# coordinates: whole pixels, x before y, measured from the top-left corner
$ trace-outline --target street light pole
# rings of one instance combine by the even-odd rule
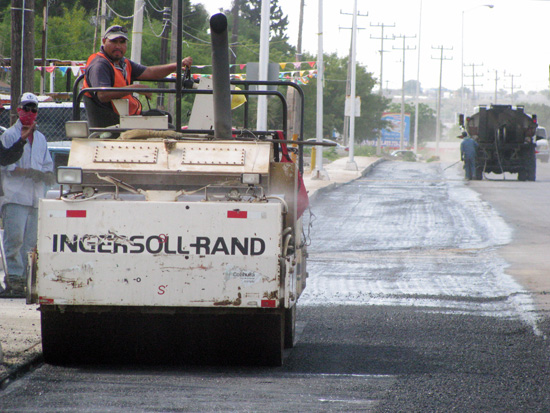
[[[462,11],[461,26],[461,113],[464,113],[464,18],[465,12],[481,7],[486,7],[491,9],[495,6],[491,4],[486,4],[484,5],[479,5],[469,9]]]
[[[350,115],[349,142],[349,157],[345,169],[350,170],[357,171],[358,169],[357,165],[354,160],[355,129],[355,124],[356,108],[355,104],[356,96],[356,42],[357,20],[357,0],[354,0],[354,7],[352,29],[351,56],[351,86],[349,99]]]

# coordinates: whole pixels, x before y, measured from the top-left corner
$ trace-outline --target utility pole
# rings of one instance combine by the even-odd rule
[[[101,2],[101,17],[100,15],[101,21],[101,32],[99,37],[101,40],[106,30],[107,11],[107,7],[106,0],[100,0]],[[94,52],[96,51],[95,49]]]
[[[143,13],[145,2],[144,0],[135,0],[134,5],[134,14],[132,30],[132,42],[131,55],[130,59],[137,63],[141,63],[142,38],[143,30]]]
[[[163,29],[161,35],[160,64],[164,64],[168,63],[168,47],[170,32],[170,22],[171,10],[170,6],[171,0],[164,0],[163,17]],[[157,98],[157,107],[160,109],[165,109],[164,104],[164,94],[160,93]],[[161,82],[158,85],[159,88],[165,88],[165,83]]]
[[[356,107],[356,66],[357,22],[357,0],[355,0],[354,5],[352,28],[351,66],[351,91],[350,95],[346,97],[348,99],[350,110],[350,131],[349,158],[344,169],[348,170],[357,171],[358,169],[357,165],[354,160],[355,127]]]
[[[270,19],[270,0],[261,0],[261,15],[260,38],[259,63],[259,80],[264,81],[268,80],[269,52]],[[267,119],[268,103],[266,94],[258,96],[257,115],[257,130],[267,131]],[[257,90],[264,91],[268,88],[264,85],[259,85]]]
[[[34,18],[35,0],[12,0],[11,15],[11,40],[12,44],[11,55],[11,80],[10,84],[11,94],[10,124],[13,124],[17,119],[17,113],[16,109],[19,103],[20,96],[24,92],[32,92],[34,83]]]
[[[402,59],[403,64],[402,73],[402,93],[401,106],[400,129],[400,150],[404,150],[404,138],[405,116],[404,110],[405,104],[405,92],[404,88],[405,82],[405,61],[406,51],[416,50],[416,47],[411,48],[411,47],[406,45],[406,39],[416,38],[416,36],[399,35],[394,37],[397,39],[403,39],[403,45],[401,48],[391,47],[395,50],[402,50],[403,54]]]
[[[94,33],[94,37],[92,49],[92,52],[93,54],[96,50],[97,34],[99,24],[100,12],[101,4],[101,0],[98,0],[98,2],[96,10],[96,15]]]
[[[172,62],[176,60],[177,52],[177,48],[182,46],[177,44],[177,40],[178,30],[182,30],[177,25],[177,19],[175,14],[178,9],[178,4],[181,3],[181,0],[172,0],[172,4],[171,8],[172,16],[171,20],[172,24],[171,38],[170,49],[170,61]],[[183,3],[182,6],[183,8]]]
[[[444,50],[454,50],[451,48],[444,48],[443,46],[439,46],[435,47],[433,45],[431,49],[440,50],[440,57],[436,58],[432,57],[432,59],[440,60],[440,74],[438,94],[437,108],[436,123],[436,155],[439,155],[439,145],[441,138],[441,102],[442,84],[443,62],[445,60],[452,60],[452,58],[448,58],[444,56]]]
[[[354,42],[353,33],[350,39],[349,61],[347,73],[346,88],[346,97],[349,97],[351,95],[352,81],[351,83],[352,73],[352,63],[351,65],[352,58],[353,40]],[[350,116],[345,114],[344,118],[343,137],[344,143],[349,146],[350,132]],[[346,13],[340,10],[340,14],[353,16],[353,13]],[[340,29],[348,29],[353,31],[353,27],[340,27]],[[368,14],[363,14],[357,13],[357,16],[364,17],[368,16]],[[363,28],[356,27],[355,30],[362,30]]]
[[[288,136],[293,140],[297,140],[300,134],[301,114],[301,98],[300,96],[293,87],[289,87],[287,93],[288,106],[290,109],[288,119],[289,130]],[[298,31],[297,48],[295,57],[295,61],[297,62],[301,61],[302,55],[303,17],[305,1],[301,0],[300,3],[299,26]]]
[[[380,84],[379,95],[382,96],[383,94],[383,54],[390,51],[388,50],[384,50],[384,40],[395,40],[395,36],[385,36],[384,33],[385,28],[394,28],[396,24],[388,25],[383,23],[373,24],[371,22],[370,27],[377,27],[381,28],[381,33],[380,37],[375,37],[371,35],[370,39],[381,40],[381,44],[379,52],[380,54]]]
[[[417,79],[415,91],[415,116],[414,139],[414,153],[417,154],[418,150],[418,143],[419,121],[419,106],[420,84],[420,73],[421,51],[421,44],[422,22],[422,14],[423,2],[424,1],[420,0],[419,9],[419,17],[418,40],[417,68]]]
[[[181,7],[184,7],[181,0],[172,0],[171,11],[171,22],[170,49],[170,55],[169,62],[175,62],[177,58],[177,51],[179,46],[181,48],[177,41],[178,35],[178,31],[182,29],[178,25],[177,13],[179,13],[178,5],[181,3]],[[169,93],[167,99],[166,110],[174,114],[176,118],[176,114],[175,110],[176,106],[175,101],[175,94]],[[182,14],[183,12],[186,10],[182,10]]]
[[[40,94],[44,95],[45,91],[45,80],[47,52],[47,36],[48,14],[49,4],[50,0],[43,0],[43,16],[42,39],[42,62],[40,84]]]
[[[370,27],[381,27],[381,33],[380,37],[375,37],[371,35],[370,38],[382,41],[381,42],[381,46],[379,51],[380,55],[380,82],[379,95],[383,97],[383,56],[385,52],[389,52],[388,50],[384,50],[384,40],[395,40],[395,36],[387,37],[384,34],[384,30],[386,27],[393,28],[395,27],[395,24],[387,25],[383,23],[373,24],[371,22]],[[376,151],[377,155],[381,155],[381,137],[382,131],[380,130],[378,131],[377,140]]]
[[[466,75],[465,73],[464,77],[471,77],[472,79],[472,84],[467,86],[472,86],[472,93],[471,106],[475,108],[476,96],[475,90],[476,84],[475,78],[479,77],[483,77],[483,74],[475,73],[475,68],[477,67],[481,67],[484,65],[482,64],[466,64],[463,66],[467,67],[471,67],[472,69],[472,75]],[[482,84],[478,84],[478,86],[483,86]]]
[[[234,73],[235,67],[237,60],[237,44],[238,40],[239,20],[240,4],[240,0],[233,0],[232,8],[231,11],[233,23],[232,29],[231,42],[231,46],[232,52],[229,56],[230,60],[230,66],[231,64],[233,69],[232,73]]]
[[[500,80],[500,78],[498,76],[498,70],[495,70],[495,89],[494,98],[494,102],[495,106],[497,104],[498,88],[498,80]]]
[[[316,112],[316,140],[318,143],[322,143],[323,135],[323,89],[324,78],[323,33],[323,0],[318,0],[318,41],[317,74],[317,92],[316,101],[317,105]],[[316,157],[316,163],[315,168],[312,173],[312,179],[329,179],[328,173],[326,171],[323,167],[323,147],[318,145],[315,149]]]
[[[508,74],[504,73],[504,76],[510,78],[511,80],[511,104],[514,105],[514,78],[519,77],[521,77],[521,75]]]

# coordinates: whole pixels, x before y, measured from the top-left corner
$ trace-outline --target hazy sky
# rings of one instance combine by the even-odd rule
[[[476,90],[495,91],[495,74],[499,77],[497,86],[510,92],[513,80],[514,90],[535,91],[549,89],[549,70],[550,0],[496,0],[490,1],[458,0],[422,0],[422,27],[420,39],[420,81],[423,88],[437,88],[439,84],[441,51],[432,48],[441,46],[454,49],[444,51],[445,58],[452,59],[443,61],[443,86],[452,89],[459,89],[461,84],[462,18],[464,16],[464,65],[476,64],[474,73],[472,66],[465,66],[464,86],[472,88],[474,78]],[[357,60],[378,78],[380,74],[380,41],[370,37],[381,37],[381,28],[370,26],[381,24],[396,26],[385,28],[385,36],[398,35],[417,36],[406,40],[406,45],[414,49],[405,53],[405,80],[417,79],[417,72],[420,12],[421,0],[391,0],[377,1],[357,0],[358,17]],[[340,57],[349,54],[354,0],[323,0],[323,53],[337,53]],[[385,41],[383,76],[384,87],[401,88],[403,51],[392,49],[403,47],[403,39]],[[318,54],[318,0],[306,0],[303,39],[303,50],[313,54]],[[290,43],[297,45],[300,0],[279,0],[279,4],[289,17],[289,31]],[[204,4],[210,12],[215,13],[221,8],[230,9],[231,0],[197,0]],[[483,5],[495,5],[492,9]]]

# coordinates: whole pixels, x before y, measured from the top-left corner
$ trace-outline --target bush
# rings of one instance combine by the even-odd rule
[[[354,147],[354,155],[357,156],[365,156],[369,157],[376,156],[376,147],[368,145],[360,145]]]

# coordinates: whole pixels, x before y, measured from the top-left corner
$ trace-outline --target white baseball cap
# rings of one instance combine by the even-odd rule
[[[118,38],[124,38],[128,40],[128,34],[127,36],[128,31],[125,27],[118,25],[113,25],[106,29],[104,36],[103,35],[104,39],[112,40]]]
[[[32,93],[28,92],[24,93],[23,93],[20,100],[20,105],[30,104],[34,104],[38,106],[39,101],[38,100],[37,96]]]

